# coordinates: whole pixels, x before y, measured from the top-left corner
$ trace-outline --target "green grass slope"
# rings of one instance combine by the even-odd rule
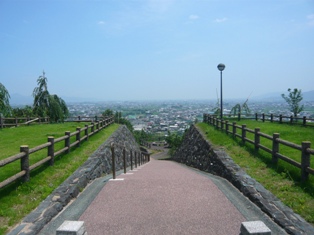
[[[272,164],[271,159],[271,155],[263,150],[255,151],[253,145],[249,143],[243,145],[240,139],[235,139],[230,135],[207,124],[203,123],[197,124],[207,137],[212,144],[217,147],[222,147],[236,163],[246,171],[249,175],[257,180],[267,189],[280,199],[284,203],[309,222],[314,224],[314,176],[310,174],[309,181],[302,183],[300,180],[300,169],[293,166],[280,160],[277,165]],[[245,120],[237,123],[239,125],[246,124],[248,128],[253,129],[258,126],[263,133],[271,135],[274,133],[280,133],[280,138],[300,145],[302,141],[310,141],[314,144],[313,128],[309,127],[294,126],[269,123],[264,123],[253,121]],[[287,156],[300,161],[300,151],[296,152],[287,148],[280,148],[280,152]],[[262,144],[271,148],[271,143],[263,140]],[[312,158],[311,166],[314,166],[314,159]],[[247,136],[251,139],[255,138]]]
[[[89,156],[105,141],[109,138],[111,134],[117,130],[119,124],[113,124],[98,133],[90,137],[88,141],[82,142],[81,146],[70,151],[70,153],[57,157],[53,166],[44,165],[34,170],[31,174],[30,181],[26,183],[17,182],[11,184],[0,190],[0,234],[5,234],[11,228],[19,222],[34,209],[56,188],[80,166],[84,163]],[[47,136],[53,136],[57,138],[64,135],[65,131],[75,132],[77,126],[84,127],[84,124],[70,123],[59,124],[39,125],[21,127],[6,129],[0,129],[0,159],[4,159],[19,152],[20,145],[29,145],[30,148],[40,145],[47,142]],[[0,181],[20,170],[20,160],[0,169]],[[44,153],[39,153],[33,156],[31,155],[32,161],[47,154],[47,148]],[[63,141],[60,145],[64,145]]]

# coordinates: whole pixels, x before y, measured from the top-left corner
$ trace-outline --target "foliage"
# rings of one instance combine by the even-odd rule
[[[137,143],[141,143],[142,140],[147,141],[151,141],[152,139],[152,134],[150,134],[146,132],[143,130],[139,131],[133,131],[133,134],[137,142]]]
[[[42,117],[47,116],[48,114],[47,109],[48,111],[49,101],[49,93],[47,87],[47,83],[48,81],[46,76],[45,78],[45,72],[42,73],[44,74],[38,77],[37,82],[38,87],[35,87],[33,91],[33,95],[34,99],[33,106],[34,113]]]
[[[125,118],[122,117],[122,113],[121,112],[117,112],[114,114],[114,112],[112,110],[108,109],[106,109],[102,114],[103,117],[109,116],[113,116],[114,115],[114,119],[115,123],[126,125],[127,128],[133,133],[134,130],[132,125],[130,121]]]
[[[122,113],[120,112],[116,112],[115,115],[115,122],[121,124],[126,125],[126,126],[133,134],[134,129],[130,121],[122,117]]]
[[[45,116],[49,116],[51,121],[56,122],[60,121],[64,121],[64,119],[68,117],[69,113],[67,106],[64,100],[54,94],[54,95],[49,94],[49,92],[47,86],[48,79],[45,75],[45,71],[37,80],[37,84],[38,86],[34,88],[33,95],[34,98],[33,109],[34,114],[43,117]]]
[[[33,110],[31,106],[27,105],[23,108],[18,108],[20,107],[14,108],[12,110],[12,116],[19,117],[29,117],[34,116]]]
[[[300,102],[302,101],[303,97],[301,92],[301,88],[299,91],[296,87],[294,90],[291,90],[290,88],[288,89],[289,95],[287,96],[284,94],[281,95],[283,99],[287,102],[290,108],[290,111],[293,112],[294,116],[296,117],[298,113],[302,112],[304,108],[304,105],[301,105],[300,107]]]
[[[112,110],[108,109],[106,109],[102,114],[102,116],[106,117],[109,116],[113,116],[114,114],[114,112]]]
[[[242,105],[238,104],[236,104],[233,108],[232,106],[231,113],[232,114],[235,116],[238,114],[240,114],[240,115],[244,113],[246,114],[250,114],[251,112],[247,104],[248,100],[248,98]]]
[[[184,135],[179,135],[176,133],[170,133],[168,130],[168,136],[166,137],[166,141],[169,145],[170,149],[169,154],[172,155],[175,151],[181,144],[183,140]]]
[[[49,95],[49,97],[48,116],[49,116],[51,121],[56,122],[60,121],[62,122],[69,116],[69,112],[66,104],[64,100],[56,95]]]
[[[2,83],[0,83],[0,115],[6,116],[11,113],[11,108],[9,102],[10,96],[8,91]]]

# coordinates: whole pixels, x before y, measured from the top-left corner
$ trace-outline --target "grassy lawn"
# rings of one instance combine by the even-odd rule
[[[243,145],[240,139],[233,139],[230,134],[228,135],[224,132],[204,123],[197,124],[214,146],[224,148],[228,155],[252,177],[254,178],[281,200],[284,203],[309,222],[314,224],[314,176],[310,174],[309,181],[302,183],[300,181],[300,169],[293,166],[280,160],[277,165],[272,164],[270,154],[262,150],[256,152],[253,145],[248,143]],[[298,144],[306,140],[314,143],[313,128],[299,127],[294,126],[270,123],[264,123],[246,120],[236,123],[240,125],[245,124],[251,129],[257,127],[261,128],[261,132],[271,135],[274,133],[280,133],[280,138],[287,140],[294,143]],[[292,158],[300,159],[300,151],[292,156],[289,149],[280,148],[280,150],[283,154]],[[266,140],[263,145],[271,147]],[[314,159],[312,159],[311,167],[313,165]]]
[[[62,155],[56,158],[54,166],[43,165],[31,172],[30,181],[26,183],[17,182],[11,184],[0,190],[0,234],[5,234],[12,227],[39,205],[42,200],[43,200],[79,167],[83,164],[86,160],[111,134],[117,130],[119,124],[113,124],[98,133],[90,137],[88,141],[82,142],[81,147],[73,149],[69,154]],[[58,124],[38,125],[6,129],[0,129],[0,159],[6,158],[19,152],[19,146],[25,144],[31,148],[47,142],[47,136],[53,136],[56,138],[63,136],[65,131],[75,132],[77,126],[84,127],[84,124],[70,123]],[[17,162],[1,168],[0,177],[0,181],[9,176],[14,172],[18,172],[20,168],[20,164],[18,160]],[[46,149],[45,153],[32,154],[30,158],[35,158],[39,159],[48,154]],[[62,148],[63,143],[54,150],[57,151],[58,147]]]

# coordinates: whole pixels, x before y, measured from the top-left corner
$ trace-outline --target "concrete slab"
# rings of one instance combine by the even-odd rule
[[[271,235],[271,230],[261,221],[248,221],[246,222],[242,222],[241,225],[240,232],[241,230],[241,235]]]
[[[84,225],[84,221],[66,221],[68,220],[64,221],[62,225],[56,230],[56,235],[87,235]]]

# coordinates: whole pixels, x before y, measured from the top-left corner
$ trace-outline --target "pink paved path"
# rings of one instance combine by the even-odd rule
[[[119,234],[196,234],[219,235],[239,235],[241,222],[246,220],[241,214],[217,187],[210,179],[174,162],[151,159],[151,161],[142,166],[136,171],[128,171],[133,174],[120,175],[118,178],[124,178],[124,181],[109,181],[88,208],[79,219],[85,221],[86,230],[89,235]]]

